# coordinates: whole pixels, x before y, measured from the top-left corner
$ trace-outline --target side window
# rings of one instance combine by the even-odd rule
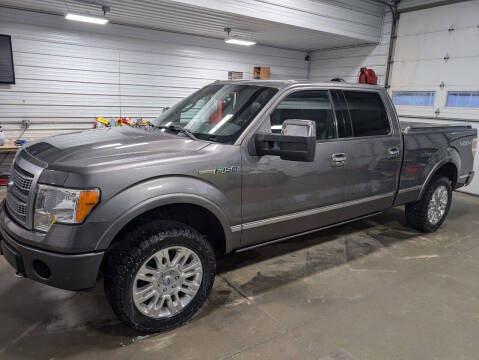
[[[319,140],[324,140],[336,138],[336,126],[332,106],[330,102],[329,95],[327,90],[307,90],[295,92],[283,99],[270,116],[271,124],[271,132],[280,134],[282,125],[285,120],[292,119],[311,120],[316,122],[316,138]]]
[[[379,94],[375,92],[357,91],[344,91],[347,105],[349,109],[353,131],[353,137],[371,136],[386,135],[390,132],[390,126],[386,110]]]

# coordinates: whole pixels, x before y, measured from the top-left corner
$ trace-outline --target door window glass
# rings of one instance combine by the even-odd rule
[[[336,138],[336,128],[332,106],[330,102],[329,95],[327,90],[308,90],[293,93],[285,98],[270,115],[271,125],[271,131],[274,133],[280,133],[284,121],[290,119],[313,120],[316,124],[316,138],[319,140],[324,140]]]
[[[353,131],[353,136],[357,137],[385,135],[389,134],[390,130],[390,126],[386,110],[380,96],[377,92],[355,91],[344,91],[344,93],[350,114]]]

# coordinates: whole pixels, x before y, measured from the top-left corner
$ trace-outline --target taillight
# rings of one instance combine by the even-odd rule
[[[472,153],[474,159],[475,157],[477,145],[477,140],[474,140],[472,144]]]

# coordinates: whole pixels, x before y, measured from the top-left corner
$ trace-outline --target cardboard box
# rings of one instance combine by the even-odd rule
[[[255,68],[254,66],[253,77],[255,79],[269,79],[270,77],[270,67],[256,66]]]

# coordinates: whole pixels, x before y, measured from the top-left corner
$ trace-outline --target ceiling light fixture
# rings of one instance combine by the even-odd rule
[[[224,41],[229,44],[239,45],[244,46],[251,46],[256,44],[258,42],[251,40],[243,39],[233,35],[230,35],[231,31],[231,28],[224,28],[224,30],[227,34],[227,36]]]
[[[65,17],[66,19],[76,21],[91,23],[96,24],[105,25],[109,20],[105,18],[88,16],[70,13],[67,13]]]
[[[256,42],[254,41],[249,40],[245,40],[233,37],[229,37],[225,39],[225,43],[237,45],[247,46],[251,46],[256,44]]]

